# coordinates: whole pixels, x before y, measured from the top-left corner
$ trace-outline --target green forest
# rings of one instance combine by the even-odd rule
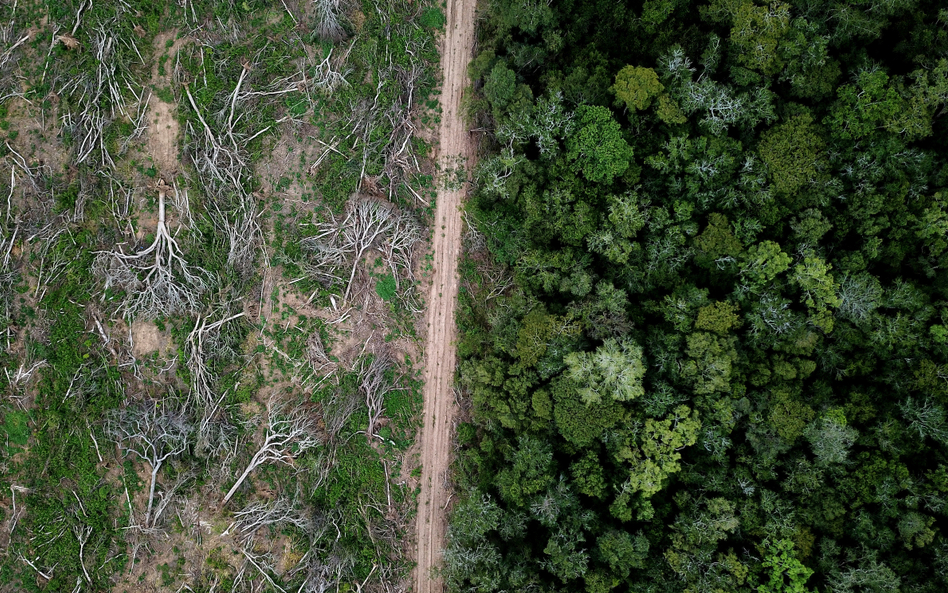
[[[948,123],[948,12],[939,0],[644,0],[487,0],[482,6],[467,109],[482,152],[470,201],[459,318],[459,386],[469,403],[456,434],[455,497],[443,574],[450,591],[570,591],[820,593],[942,592],[948,590]]]

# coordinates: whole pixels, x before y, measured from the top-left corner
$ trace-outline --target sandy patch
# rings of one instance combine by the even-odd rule
[[[138,320],[132,323],[131,330],[131,334],[133,343],[132,348],[133,354],[137,359],[155,352],[162,354],[166,353],[171,347],[171,340],[167,333],[160,330],[153,322]]]
[[[177,141],[180,129],[180,125],[176,117],[176,105],[163,101],[153,94],[149,103],[148,118],[150,124],[148,130],[148,141],[149,151],[159,173],[163,176],[173,179],[178,167],[178,150]]]

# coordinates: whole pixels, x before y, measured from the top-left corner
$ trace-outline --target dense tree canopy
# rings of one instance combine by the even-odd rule
[[[488,140],[469,210],[490,252],[470,255],[495,267],[471,266],[463,305],[460,383],[474,407],[462,427],[455,478],[463,494],[452,521],[445,576],[454,591],[821,592],[948,591],[948,199],[948,11],[935,0],[842,2],[835,0],[684,0],[527,2],[490,0],[486,5],[475,62],[473,111]],[[474,507],[488,509],[489,526],[468,519]]]

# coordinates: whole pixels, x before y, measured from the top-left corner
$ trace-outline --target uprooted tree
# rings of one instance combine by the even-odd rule
[[[183,411],[176,409],[164,409],[164,405],[159,402],[146,402],[142,404],[118,410],[107,418],[105,427],[108,435],[123,451],[123,455],[134,455],[151,466],[148,503],[142,526],[147,529],[153,526],[152,508],[155,496],[157,477],[164,463],[170,459],[184,453],[188,448],[193,427]]]
[[[267,427],[263,443],[259,447],[242,473],[221,502],[221,507],[225,507],[230,500],[253,470],[266,463],[273,462],[290,463],[294,457],[319,444],[313,424],[302,409],[287,409],[287,404],[271,399],[267,405]]]
[[[169,230],[166,220],[165,195],[169,187],[161,184],[159,188],[158,221],[153,242],[145,249],[132,253],[125,253],[119,245],[118,250],[98,252],[93,267],[94,273],[103,278],[106,291],[114,285],[126,293],[120,308],[125,317],[141,316],[151,319],[160,316],[169,316],[197,310],[201,296],[208,286],[208,271],[192,266],[184,259],[180,245]]]

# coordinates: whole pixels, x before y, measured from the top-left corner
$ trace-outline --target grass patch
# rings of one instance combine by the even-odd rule
[[[377,278],[375,287],[377,294],[385,301],[390,301],[395,298],[397,290],[396,278],[391,274],[385,274]]]

